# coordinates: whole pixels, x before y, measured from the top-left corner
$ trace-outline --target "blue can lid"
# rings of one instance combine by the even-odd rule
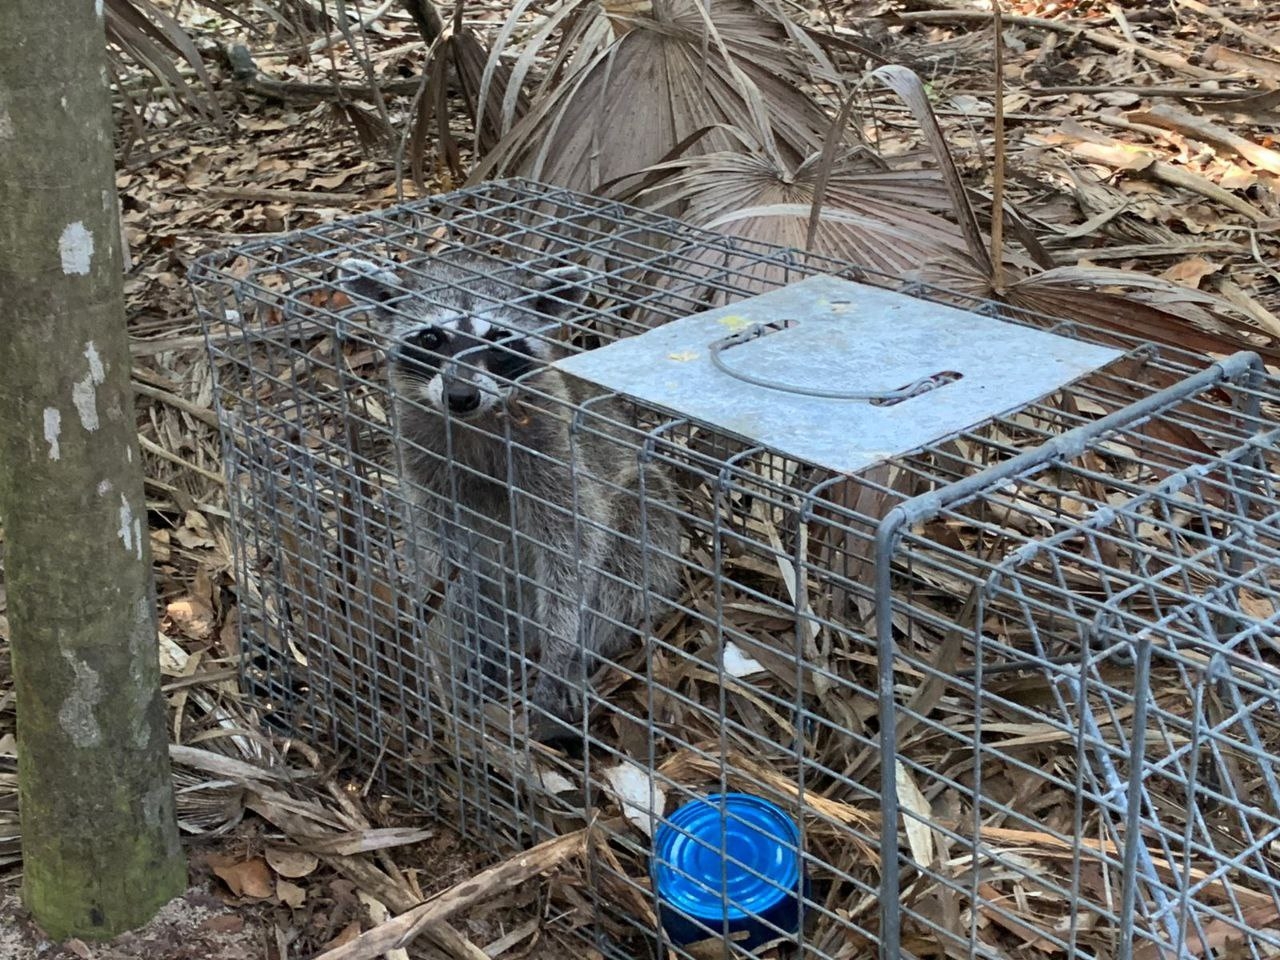
[[[724,921],[762,915],[782,901],[796,898],[801,874],[798,827],[783,809],[768,801],[744,793],[728,793],[695,799],[677,809],[654,833],[654,882],[660,899],[684,915],[705,922],[713,931]]]

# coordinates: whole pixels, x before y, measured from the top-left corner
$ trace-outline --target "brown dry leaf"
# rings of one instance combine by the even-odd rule
[[[1267,620],[1275,615],[1276,607],[1272,600],[1247,591],[1241,591],[1239,595],[1239,603],[1241,608],[1246,614],[1259,620]]]
[[[170,530],[153,530],[150,535],[152,556],[154,563],[166,563],[170,561],[172,556],[170,545]]]
[[[282,877],[295,879],[307,876],[316,869],[319,861],[317,856],[307,851],[295,848],[269,847],[264,852],[265,859],[272,869]]]
[[[1194,289],[1198,289],[1203,278],[1217,272],[1222,269],[1223,263],[1215,264],[1200,256],[1192,256],[1176,263],[1161,274],[1163,278],[1188,286]]]
[[[207,569],[203,566],[198,566],[195,571],[190,588],[191,595],[198,598],[216,614],[219,606],[216,589]]]
[[[895,776],[902,804],[904,808],[904,823],[908,844],[914,860],[919,864],[928,865],[933,863],[935,850],[933,833],[928,824],[932,817],[932,811],[928,801],[920,790],[906,765],[899,760],[895,766]]]
[[[1088,142],[1077,144],[1072,151],[1075,156],[1087,161],[1097,161],[1118,170],[1129,172],[1139,172],[1147,169],[1157,162],[1155,155],[1129,144],[1121,144],[1113,146]]]
[[[387,906],[378,899],[364,890],[357,890],[357,898],[364,907],[370,920],[375,927],[389,920],[391,914]]]
[[[305,901],[306,893],[304,888],[283,879],[278,879],[276,883],[276,898],[282,903],[292,908],[300,908]]]
[[[237,933],[244,929],[245,923],[244,918],[237,914],[224,914],[208,918],[200,924],[199,929],[207,932],[226,934]]]
[[[224,855],[212,854],[206,859],[214,873],[225,882],[230,890],[238,896],[256,899],[266,899],[272,897],[274,890],[273,878],[265,860],[259,857],[241,861]]]
[[[1205,49],[1202,58],[1204,62],[1212,64],[1217,68],[1244,70],[1250,75],[1280,81],[1280,60],[1270,57],[1244,52],[1234,45],[1226,46],[1219,44],[1212,44]]]
[[[215,620],[212,608],[206,601],[192,596],[187,596],[171,602],[166,606],[166,614],[174,626],[184,635],[193,640],[207,640],[214,630]]]
[[[172,536],[179,544],[188,549],[207,548],[215,546],[215,542],[210,535],[210,530],[207,520],[197,511],[188,511],[181,526],[174,531]]]
[[[223,651],[232,658],[239,658],[240,652],[239,607],[233,606],[228,608],[221,628],[219,632],[219,640]]]
[[[342,169],[333,175],[316,177],[311,182],[311,189],[322,188],[332,190],[341,186],[356,173],[363,172],[361,167]]]
[[[1258,183],[1258,176],[1252,171],[1235,163],[1225,162],[1223,171],[1218,178],[1218,185],[1229,191],[1244,191]]]
[[[360,933],[360,921],[352,921],[337,934],[334,938],[322,945],[321,950],[327,950],[342,946],[356,939]]]
[[[1273,930],[1280,915],[1274,906],[1267,905],[1259,909],[1250,910],[1243,915],[1240,925],[1234,920],[1213,919],[1201,927],[1199,932],[1189,935],[1186,944],[1193,956],[1210,956],[1233,957],[1246,955],[1246,949],[1242,943],[1241,928],[1256,930]],[[1162,955],[1160,943],[1147,942],[1133,951],[1134,960],[1155,960]]]

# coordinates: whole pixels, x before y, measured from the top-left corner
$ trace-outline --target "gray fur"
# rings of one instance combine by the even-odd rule
[[[511,649],[538,652],[529,701],[564,722],[581,717],[583,670],[591,671],[596,657],[615,658],[645,634],[646,585],[650,617],[659,615],[677,589],[680,527],[674,511],[675,491],[666,473],[651,464],[641,468],[636,451],[613,433],[571,432],[572,405],[584,399],[584,388],[547,364],[557,354],[550,332],[585,296],[586,273],[575,268],[519,276],[518,283],[490,278],[487,262],[460,254],[428,261],[412,276],[366,261],[343,262],[347,291],[373,305],[392,342],[391,375],[403,443],[402,460],[417,538],[429,537],[448,586],[445,599],[468,614],[468,643],[486,678],[511,689]],[[440,364],[434,377],[401,364],[406,345],[428,327],[458,334],[439,346]],[[513,383],[495,371],[510,356],[513,363],[530,353],[531,369],[516,380],[525,390],[513,408]],[[462,420],[449,411],[449,392],[473,390],[481,397]],[[512,339],[486,346],[467,333],[509,331]],[[533,288],[542,294],[517,304]],[[518,598],[524,622],[513,613]],[[619,404],[608,412],[621,418]]]

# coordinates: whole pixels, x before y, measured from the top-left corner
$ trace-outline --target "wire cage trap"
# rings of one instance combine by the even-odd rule
[[[1215,361],[873,274],[842,262],[710,233],[624,206],[522,181],[487,184],[208,256],[191,273],[213,365],[232,511],[244,678],[273,723],[344,749],[378,785],[501,853],[593,824],[585,860],[553,884],[560,923],[605,956],[986,957],[1280,957],[1280,814],[1274,417],[1280,385],[1250,353]],[[451,416],[446,387],[387,375],[397,350],[438,348],[416,337],[427,316],[445,339],[473,336],[456,369],[479,372],[482,351],[499,349],[519,388],[486,429],[504,455],[480,470],[463,456],[474,424]],[[622,635],[598,662],[578,657],[558,680],[581,699],[565,719],[538,697],[554,614],[576,617],[578,643]],[[491,334],[514,305],[530,347]],[[386,297],[361,295],[354,261],[384,282]],[[425,445],[418,426],[425,406],[444,427]],[[414,487],[424,473],[450,479],[430,497]],[[555,720],[556,738],[534,736],[540,720]],[[501,663],[478,664],[502,637]],[[682,811],[706,809],[699,832]],[[571,532],[551,545],[543,529]]]

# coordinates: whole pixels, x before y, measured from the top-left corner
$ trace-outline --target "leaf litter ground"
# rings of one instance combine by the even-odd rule
[[[370,96],[348,93],[342,110],[305,89],[340,79],[348,91],[363,83],[364,70],[339,36],[328,48],[310,31],[248,37],[262,75],[284,84],[277,99],[235,89],[219,49],[242,28],[184,5],[177,14],[205,45],[226,126],[193,119],[138,71],[122,73],[120,191],[124,232],[130,256],[127,292],[161,620],[161,653],[170,714],[179,809],[190,850],[192,890],[147,928],[109,944],[47,943],[20,910],[13,701],[3,587],[0,582],[0,865],[8,877],[0,910],[0,956],[173,958],[307,957],[472,878],[491,864],[446,829],[367,791],[359,758],[330,756],[322,745],[282,741],[263,734],[235,682],[236,611],[230,600],[230,553],[210,376],[184,273],[197,254],[244,239],[305,227],[416,195],[412,183],[397,181],[394,153],[410,104],[403,83],[416,77],[423,49],[408,17],[388,5],[360,36],[369,64],[387,92],[384,117]],[[1280,15],[1261,2],[1113,4],[1062,1],[1006,4],[1004,112],[1008,129],[1009,194],[1056,265],[1111,265],[1141,270],[1226,298],[1270,335],[1280,334],[1280,259],[1277,254],[1280,99]],[[969,187],[988,192],[992,174],[993,43],[985,15],[960,2],[837,2],[815,6],[808,22],[854,42],[864,70],[887,61],[907,63],[925,77],[950,147]],[[408,956],[515,957],[589,955],[546,918],[562,909],[550,896],[583,881],[562,857],[555,884],[515,884],[435,925],[408,948]],[[909,156],[921,146],[919,129],[899,103],[886,96],[868,104],[866,133],[885,156]],[[467,20],[481,36],[505,15],[501,6],[474,6]],[[431,191],[451,187],[448,177],[435,178]]]

